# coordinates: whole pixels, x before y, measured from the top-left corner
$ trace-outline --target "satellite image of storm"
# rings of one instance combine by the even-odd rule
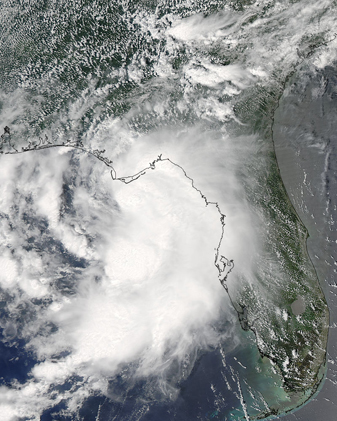
[[[329,0],[0,0],[0,421],[337,421],[337,1]]]

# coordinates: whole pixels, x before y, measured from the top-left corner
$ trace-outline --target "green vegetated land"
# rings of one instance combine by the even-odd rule
[[[261,169],[261,161],[250,161],[250,171],[258,174],[258,184],[246,183],[246,190],[251,204],[256,211],[262,224],[267,225],[266,234],[263,239],[263,250],[256,263],[255,284],[243,281],[240,292],[234,297],[238,312],[245,310],[244,328],[252,330],[255,334],[260,354],[269,359],[277,372],[282,376],[284,389],[288,396],[288,402],[284,402],[280,409],[272,409],[269,415],[293,409],[307,400],[317,389],[324,375],[329,319],[328,307],[313,265],[308,255],[306,244],[308,233],[298,216],[289,199],[281,178],[273,146],[273,116],[285,84],[276,83],[268,90],[263,87],[255,87],[244,94],[236,104],[235,109],[236,116],[249,125],[245,130],[257,134],[261,140],[261,154],[264,158],[265,166]],[[305,310],[300,314],[294,314],[291,306],[299,297],[305,304]]]

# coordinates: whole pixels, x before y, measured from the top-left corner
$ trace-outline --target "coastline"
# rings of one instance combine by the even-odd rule
[[[289,81],[284,95],[280,98],[279,106],[275,112],[275,116],[273,128],[273,140],[278,167],[289,198],[298,216],[305,226],[308,232],[306,247],[310,259],[315,269],[319,283],[328,303],[330,327],[335,316],[332,314],[331,297],[327,280],[331,275],[331,264],[327,262],[329,246],[327,242],[328,234],[328,227],[327,222],[328,214],[323,173],[326,168],[327,151],[324,137],[325,125],[329,126],[320,112],[326,91],[321,97],[314,99],[311,94],[319,82],[319,78],[312,75],[309,69],[304,65],[299,70]],[[309,399],[297,408],[290,412],[289,415],[295,412],[298,419],[309,421],[318,419],[316,411],[326,412],[326,406],[321,402],[327,394],[327,389],[331,389],[331,383],[325,381],[330,378],[329,369],[329,359],[332,350],[331,329],[329,330],[324,375],[316,390]],[[318,115],[314,125],[309,120]],[[286,414],[282,419],[290,420]]]

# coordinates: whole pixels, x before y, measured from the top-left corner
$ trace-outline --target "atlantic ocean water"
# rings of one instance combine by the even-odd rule
[[[291,416],[286,416],[281,419],[312,420],[318,419],[333,420],[335,415],[336,391],[336,322],[336,231],[335,226],[336,216],[336,150],[337,146],[336,129],[336,65],[332,64],[321,69],[315,69],[306,63],[292,78],[280,103],[280,107],[275,116],[274,139],[277,157],[282,177],[290,197],[299,215],[309,230],[308,251],[317,271],[322,287],[329,303],[330,315],[330,326],[327,355],[327,372],[325,380],[319,393],[306,405]]]
[[[3,1],[0,13],[0,413],[3,421],[193,421],[197,420],[248,421],[266,419],[334,420],[335,393],[336,261],[336,133],[336,5],[331,1],[137,1],[125,0],[21,1]],[[299,311],[293,311],[296,301],[304,303]]]

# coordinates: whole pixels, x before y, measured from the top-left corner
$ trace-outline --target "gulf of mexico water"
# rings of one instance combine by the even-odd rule
[[[310,299],[320,293],[309,261],[297,248],[305,232],[293,217],[276,170],[272,139],[277,137],[273,111],[283,114],[278,102],[291,75],[304,61],[318,67],[335,55],[333,3],[329,2],[170,2],[105,1],[37,2],[4,2],[1,11],[1,99],[0,120],[2,126],[1,261],[3,371],[0,408],[5,419],[128,420],[249,420],[290,410],[309,398],[321,380],[314,376],[323,359],[314,346],[325,347],[323,325],[317,324],[314,338],[309,339],[313,360],[303,365],[295,341],[299,326],[310,333],[307,321],[292,317],[291,304],[301,293],[315,310],[325,314],[324,298]],[[213,259],[223,228],[216,213],[207,214],[200,192],[226,215],[220,252],[235,264],[226,281],[227,291],[221,286]],[[110,176],[111,167],[122,179],[149,167],[148,173],[126,186]],[[293,376],[296,358],[310,374],[308,384],[297,383]],[[176,162],[184,171],[167,167],[152,163],[160,153]],[[311,233],[313,217],[303,221]],[[324,163],[332,155],[323,153]]]

